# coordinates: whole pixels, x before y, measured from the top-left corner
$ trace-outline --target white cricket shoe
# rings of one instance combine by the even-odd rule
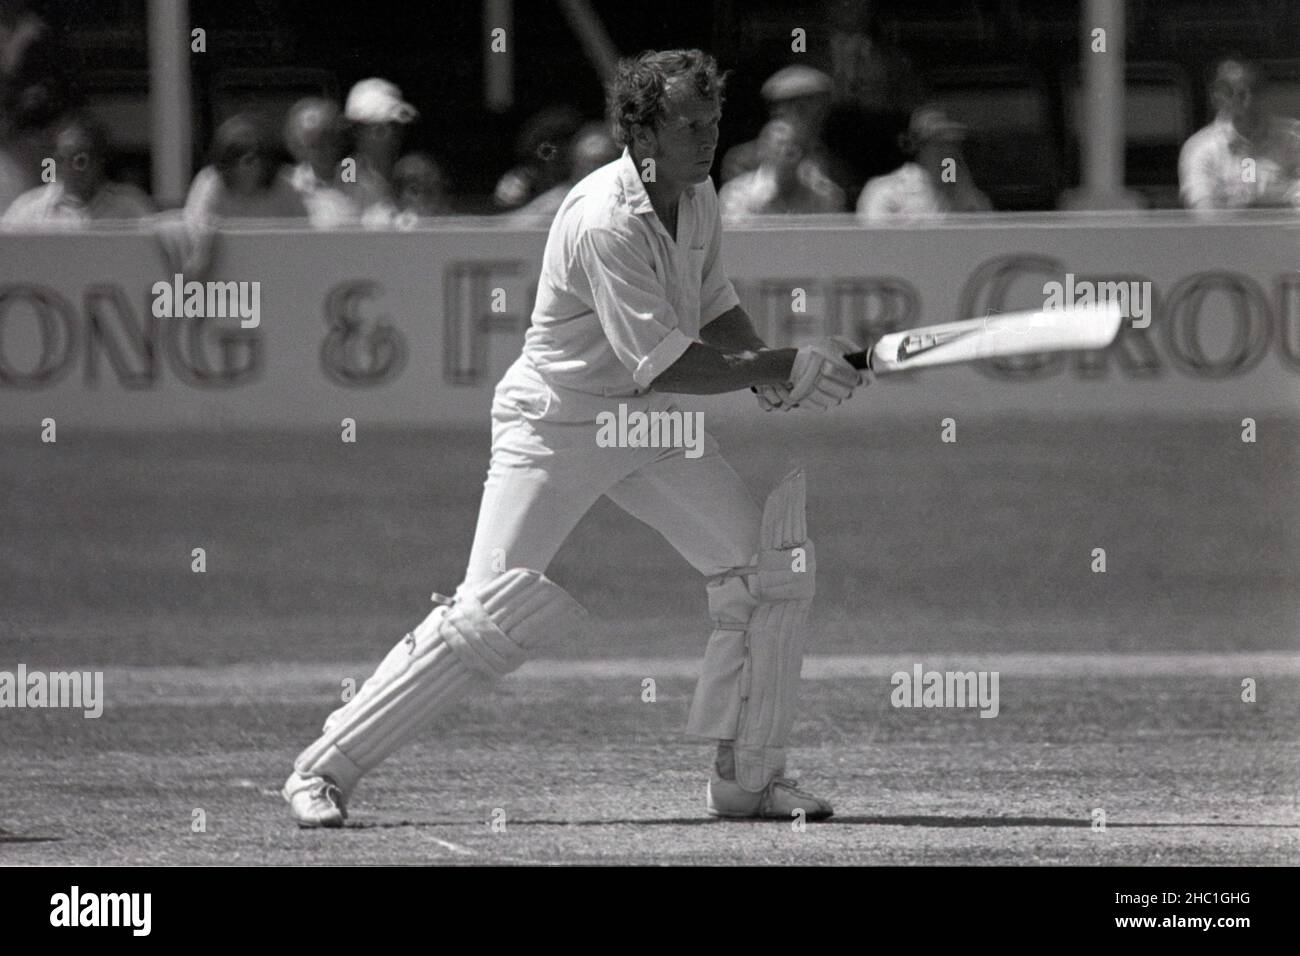
[[[281,792],[301,828],[342,828],[347,817],[344,794],[331,778],[318,775],[304,775],[295,771],[286,782]]]
[[[707,810],[710,816],[739,819],[777,819],[787,821],[794,819],[796,811],[803,810],[806,821],[824,820],[834,814],[830,802],[798,789],[796,780],[777,776],[762,791],[756,792],[743,789],[736,781],[723,779],[715,769],[708,785]]]

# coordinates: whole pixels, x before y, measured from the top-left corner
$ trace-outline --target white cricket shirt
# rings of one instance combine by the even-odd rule
[[[630,153],[626,149],[621,157],[578,182],[563,201],[548,235],[532,320],[524,344],[521,375],[533,372],[569,406],[569,412],[580,414],[581,396],[639,396],[698,339],[701,327],[736,306],[739,300],[721,265],[721,229],[716,192],[709,178],[685,191],[679,199],[677,237],[671,237],[655,213]]]

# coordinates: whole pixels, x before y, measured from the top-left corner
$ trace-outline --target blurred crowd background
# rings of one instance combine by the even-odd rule
[[[7,225],[65,225],[169,214],[197,224],[231,219],[300,218],[315,228],[387,228],[447,215],[498,215],[518,221],[549,221],[572,183],[619,155],[603,117],[603,75],[612,56],[668,46],[702,46],[730,73],[715,176],[724,216],[853,213],[869,223],[940,214],[1061,209],[1080,184],[1082,5],[1078,0],[970,0],[928,4],[897,0],[834,0],[798,6],[765,0],[637,4],[580,0],[510,3],[510,77],[486,79],[491,2],[297,4],[284,0],[190,0],[187,21],[204,32],[204,51],[191,53],[193,177],[183,202],[151,194],[149,4],[144,0],[65,2],[0,0],[0,210]],[[1300,4],[1289,0],[1128,0],[1124,106],[1125,182],[1136,208],[1300,207]],[[806,30],[806,53],[792,49],[795,29]]]

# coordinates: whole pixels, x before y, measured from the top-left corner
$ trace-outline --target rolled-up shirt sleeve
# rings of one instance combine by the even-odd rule
[[[718,198],[709,182],[703,210],[705,228],[709,230],[704,261],[700,293],[700,321],[702,326],[739,305],[739,298],[723,267],[721,253],[721,241],[722,231]]]
[[[591,305],[616,356],[630,370],[637,385],[645,389],[688,349],[693,341],[679,330],[679,319],[646,253],[636,247],[635,240],[607,229],[587,229],[578,238],[575,265],[583,270],[591,293]]]

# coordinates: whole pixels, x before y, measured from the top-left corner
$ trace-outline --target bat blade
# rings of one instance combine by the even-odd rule
[[[871,349],[845,356],[857,368],[869,368],[876,374],[1030,353],[1103,348],[1113,342],[1124,317],[1117,303],[1060,310],[1023,311],[916,328],[883,336]]]

